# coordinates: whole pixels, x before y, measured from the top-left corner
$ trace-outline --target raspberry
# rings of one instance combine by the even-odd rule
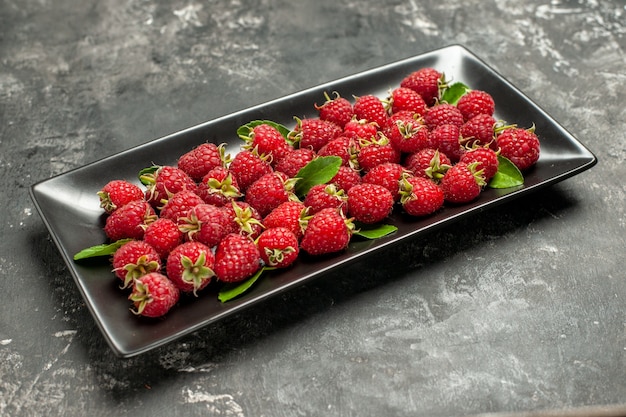
[[[383,132],[389,139],[394,148],[403,153],[412,153],[428,146],[428,129],[421,118],[417,119],[411,113],[403,112],[392,115],[388,120],[387,125],[383,128]]]
[[[257,245],[262,260],[268,266],[278,268],[285,268],[291,265],[297,259],[299,252],[299,243],[297,237],[287,228],[278,227],[264,230],[257,239]]]
[[[459,162],[446,171],[446,173],[442,179],[440,184],[443,191],[445,201],[456,204],[469,202],[477,198],[481,191],[482,187],[485,183],[482,173],[477,172],[476,168],[476,164],[469,164]]]
[[[403,166],[397,163],[392,163],[390,162],[381,164],[373,168],[363,176],[362,181],[363,183],[367,183],[381,185],[390,191],[396,202],[400,197],[398,193],[399,189],[399,181],[407,171]]]
[[[160,205],[164,200],[168,200],[172,195],[185,190],[195,191],[197,187],[195,182],[189,175],[179,168],[171,166],[156,166],[149,169],[150,172],[142,174],[140,178],[143,184],[147,185],[146,196],[146,200],[150,202],[155,206]]]
[[[254,238],[258,236],[263,229],[262,218],[257,210],[249,204],[243,201],[234,201],[229,205],[223,206],[222,209],[226,213],[229,224],[229,233],[240,233]]]
[[[347,212],[347,197],[342,189],[338,189],[336,185],[331,183],[332,184],[318,184],[311,187],[306,196],[303,203],[309,208],[309,213],[314,214],[325,208],[333,208],[340,209],[345,215]]]
[[[460,142],[461,137],[460,134],[460,129],[457,125],[449,124],[443,124],[431,131],[429,135],[429,143],[430,147],[437,149],[444,154],[453,162],[457,162],[464,151],[464,149]]]
[[[215,263],[214,270],[219,280],[226,282],[239,282],[249,277],[259,270],[261,266],[261,259],[259,251],[255,243],[250,237],[238,234],[228,234],[220,243],[217,247],[215,255]]]
[[[404,162],[406,169],[413,173],[414,176],[421,177],[433,180],[437,182],[442,178],[446,171],[452,164],[449,158],[438,150],[433,148],[426,148],[408,156]]]
[[[203,143],[184,154],[178,160],[177,167],[183,171],[195,181],[199,181],[211,170],[216,167],[224,166],[230,158],[225,155],[225,144],[217,145],[213,143]]]
[[[192,293],[197,297],[197,292],[201,290],[207,286],[215,275],[213,270],[215,258],[213,253],[210,247],[200,242],[186,242],[176,247],[169,255],[167,259],[166,268],[167,276],[181,292]]]
[[[244,149],[255,149],[258,154],[267,157],[271,164],[276,164],[289,152],[293,149],[286,139],[277,128],[269,124],[262,123],[250,128],[248,133],[239,136],[246,142]]]
[[[296,117],[297,124],[293,131],[292,130],[290,139],[294,142],[299,143],[300,148],[309,148],[316,152],[328,142],[342,134],[342,128],[338,125],[332,122],[317,118],[305,119],[297,119]]]
[[[233,159],[229,167],[231,173],[239,186],[240,190],[243,192],[255,181],[262,176],[273,171],[273,169],[266,157],[262,157],[254,150],[241,150]]]
[[[344,250],[349,244],[354,226],[351,220],[344,217],[338,209],[327,208],[320,211],[314,215],[308,222],[301,243],[301,249],[311,255],[320,255],[338,252]]]
[[[466,121],[480,114],[486,114],[492,116],[495,110],[495,104],[493,98],[489,93],[479,90],[471,90],[462,96],[458,101],[456,105],[463,116],[464,120]]]
[[[336,91],[334,98],[330,98],[325,92],[326,101],[320,106],[315,105],[315,108],[318,110],[320,119],[332,122],[336,124],[343,129],[346,123],[350,121],[354,114],[353,107],[349,100],[340,96]]]
[[[183,241],[183,235],[178,226],[173,220],[165,218],[160,218],[149,224],[145,229],[143,240],[154,248],[162,259],[166,259],[168,254]]]
[[[160,257],[156,250],[149,244],[138,240],[134,240],[126,243],[116,250],[113,256],[112,262],[114,274],[123,281],[122,288],[128,288],[133,281],[151,272],[159,272],[162,266]]]
[[[370,123],[375,123],[380,129],[386,124],[387,114],[384,104],[379,98],[373,95],[365,95],[363,96],[357,97],[353,107],[356,118],[360,120],[364,120]]]
[[[357,156],[359,147],[355,139],[344,136],[337,137],[322,147],[318,152],[318,156],[339,156],[342,160],[342,165],[354,167],[358,165]]]
[[[303,233],[305,220],[308,215],[307,207],[301,201],[288,201],[278,206],[264,218],[263,222],[264,226],[268,229],[276,227],[283,227],[288,229],[299,239],[301,238]]]
[[[394,199],[393,195],[388,189],[381,185],[368,183],[362,183],[351,188],[348,192],[348,205],[349,215],[356,220],[366,224],[373,224],[381,221],[389,215],[393,209]]]
[[[258,211],[259,215],[262,217],[267,215],[276,207],[282,203],[295,198],[293,188],[295,184],[294,180],[290,180],[283,172],[273,172],[264,175],[253,183],[246,191],[245,201]]]
[[[410,88],[404,87],[398,87],[390,92],[390,94],[387,100],[387,104],[388,112],[392,114],[396,114],[403,111],[408,111],[419,116],[424,116],[426,109],[426,103],[420,94]]]
[[[536,163],[539,158],[540,152],[540,143],[538,138],[534,132],[534,128],[528,129],[524,129],[515,127],[511,127],[502,131],[497,137],[497,145],[500,150],[500,154],[508,159],[522,171],[527,169]]]
[[[316,157],[316,153],[310,148],[298,148],[300,149],[295,149],[286,154],[275,166],[275,171],[282,172],[291,178],[295,177],[300,170]]]
[[[379,131],[379,127],[376,123],[370,122],[364,119],[356,120],[358,119],[353,119],[344,126],[343,135],[344,136],[350,139],[354,139],[358,141],[362,139],[368,140],[375,137]]]
[[[348,166],[341,166],[336,175],[328,182],[336,185],[340,189],[346,192],[355,185],[356,185],[362,182],[362,178],[358,171]]]
[[[178,288],[164,275],[158,272],[152,272],[134,281],[132,291],[128,298],[134,303],[135,310],[131,310],[134,314],[149,317],[159,317],[163,316],[178,302],[180,295]]]
[[[465,122],[460,129],[460,133],[463,139],[462,140],[467,144],[487,145],[493,143],[495,139],[495,131],[497,123],[493,116],[486,114],[478,114]]]
[[[180,217],[186,216],[189,210],[199,204],[204,204],[204,200],[193,191],[182,191],[172,195],[160,211],[160,216],[171,220],[177,222]]]
[[[232,173],[226,167],[218,166],[211,170],[204,176],[199,184],[196,192],[202,199],[206,203],[221,206],[228,204],[233,200],[244,196],[240,191],[237,181]]]
[[[442,125],[451,124],[460,127],[465,121],[460,111],[456,106],[446,103],[440,103],[428,109],[428,110],[424,116],[424,121],[430,131],[434,130],[437,127]]]
[[[100,200],[100,207],[104,209],[106,213],[110,213],[114,211],[118,208],[134,200],[144,200],[144,191],[136,185],[125,180],[113,180],[109,182],[97,193]]]
[[[405,212],[410,215],[415,216],[425,216],[433,213],[443,206],[444,200],[444,192],[439,186],[430,180],[423,177],[409,176],[404,176],[400,182],[400,201]]]
[[[379,135],[378,137],[367,140],[362,139],[359,143],[360,149],[357,158],[358,163],[360,168],[365,172],[369,171],[376,166],[388,162],[399,163],[401,155],[391,144],[388,138],[383,135]]]
[[[472,149],[466,152],[461,156],[460,161],[467,164],[478,163],[477,168],[478,170],[482,170],[486,182],[489,182],[493,177],[497,171],[499,165],[497,153],[489,148],[480,147],[478,148]]]
[[[157,216],[155,210],[149,203],[143,200],[135,200],[117,209],[106,218],[105,222],[104,231],[110,241],[114,242],[123,238],[142,239],[144,235],[144,230],[143,226],[145,226],[156,220]]]
[[[190,209],[184,217],[179,217],[178,222],[178,226],[188,241],[196,241],[210,247],[215,247],[230,230],[230,223],[225,211],[219,207],[209,204],[203,203],[195,206]]]
[[[426,67],[428,68],[422,68],[409,74],[401,81],[400,86],[412,89],[420,95],[428,106],[434,105],[439,98],[442,85],[445,84],[443,74],[432,68]]]

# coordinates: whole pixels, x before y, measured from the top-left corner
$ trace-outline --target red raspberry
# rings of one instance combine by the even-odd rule
[[[370,123],[375,123],[380,129],[386,124],[387,114],[384,104],[379,98],[373,95],[365,95],[363,96],[357,97],[353,107],[355,115],[358,120],[365,120]]]
[[[260,234],[263,228],[262,219],[258,211],[249,204],[243,201],[234,201],[229,205],[223,206],[222,209],[226,214],[230,225],[229,232],[243,234],[255,238]]]
[[[461,156],[460,161],[469,165],[476,162],[478,163],[477,168],[478,170],[482,170],[486,182],[489,182],[493,177],[497,171],[499,165],[497,153],[489,148],[480,147],[478,148],[472,149],[466,152]]]
[[[261,259],[259,251],[255,243],[250,237],[238,234],[228,234],[220,243],[217,248],[215,255],[215,263],[214,270],[219,280],[226,282],[239,282],[249,277],[259,270],[261,266]]]
[[[525,129],[513,127],[503,130],[497,137],[497,145],[500,150],[500,154],[507,158],[521,170],[526,170],[537,162],[540,154],[540,143],[538,138],[534,132],[534,128]]]
[[[355,185],[356,185],[362,182],[361,176],[357,170],[352,168],[349,166],[341,166],[336,175],[328,182],[334,184],[340,189],[344,190],[346,192]]]
[[[160,218],[149,224],[145,229],[143,240],[154,248],[162,259],[166,259],[168,254],[183,241],[183,235],[178,226],[172,219]]]
[[[317,118],[301,119],[296,118],[297,124],[296,126],[290,135],[290,139],[295,143],[299,143],[299,148],[309,148],[316,152],[327,143],[334,139],[342,134],[342,128],[338,125],[332,122]]]
[[[406,169],[413,173],[414,176],[426,178],[437,182],[442,178],[446,171],[452,164],[449,158],[438,150],[433,148],[426,148],[408,156],[404,162]]]
[[[146,195],[146,200],[155,206],[162,204],[162,202],[169,199],[172,195],[185,190],[195,191],[197,187],[195,182],[189,175],[179,168],[171,166],[164,166],[156,167],[147,170],[152,172],[145,173],[140,176],[141,181],[147,186]]]
[[[495,110],[495,104],[491,95],[485,91],[477,90],[471,90],[462,96],[458,101],[456,105],[466,121],[480,114],[486,114],[492,116]]]
[[[268,229],[278,227],[283,227],[289,229],[299,240],[302,236],[308,211],[306,206],[301,201],[290,201],[283,203],[276,208],[263,219],[264,226]]]
[[[184,217],[179,217],[178,222],[178,227],[184,234],[186,240],[200,242],[207,246],[212,247],[216,246],[219,242],[230,230],[230,222],[224,210],[217,206],[204,203],[195,206],[190,209]]]
[[[110,241],[114,242],[124,238],[130,238],[139,240],[143,238],[144,232],[144,226],[156,220],[157,216],[153,207],[147,202],[143,200],[136,200],[128,203],[116,210],[107,217],[105,222],[104,231]]]
[[[345,136],[341,136],[334,139],[321,148],[318,152],[318,156],[339,156],[342,160],[342,165],[355,167],[359,163],[356,161],[358,152],[358,145],[356,140]]]
[[[463,142],[469,145],[475,144],[480,145],[484,145],[493,144],[495,141],[495,131],[497,123],[493,116],[486,114],[479,114],[466,121],[460,128],[460,132]]]
[[[275,166],[276,171],[282,172],[291,178],[295,177],[300,170],[316,157],[316,153],[310,148],[298,148],[300,149],[295,149],[286,154]]]
[[[318,110],[320,119],[332,122],[343,128],[347,122],[351,120],[354,114],[353,107],[349,100],[340,96],[336,91],[334,98],[330,98],[325,92],[326,101],[321,106],[315,105],[315,108]]]
[[[403,112],[392,115],[388,120],[387,125],[383,128],[383,132],[389,139],[393,147],[402,153],[412,153],[428,146],[428,137],[429,133],[428,129],[421,118],[416,119],[411,113]]]
[[[341,209],[345,215],[347,212],[347,197],[342,189],[338,189],[337,185],[330,183],[332,184],[318,184],[310,188],[303,202],[309,209],[309,213],[314,214],[325,208],[332,208]]]
[[[478,197],[485,182],[482,173],[476,171],[476,164],[467,164],[459,162],[446,171],[446,173],[442,179],[440,185],[444,193],[444,200],[451,203],[466,203],[471,201]]]
[[[460,127],[465,121],[460,111],[456,106],[446,103],[440,103],[428,109],[428,110],[424,116],[424,121],[430,131],[434,130],[436,127],[447,124],[451,124]]]
[[[151,272],[159,272],[162,266],[160,257],[156,250],[146,242],[137,240],[133,240],[124,244],[115,251],[112,261],[113,269],[114,274],[123,281],[122,288],[128,288],[134,280],[139,278]]]
[[[341,210],[329,208],[324,209],[312,216],[307,225],[300,246],[300,248],[311,255],[320,255],[337,252],[344,250],[349,244],[354,226],[350,219],[346,219],[341,212]]]
[[[175,194],[169,198],[166,203],[161,209],[160,216],[171,220],[177,222],[180,217],[186,216],[189,210],[199,204],[203,204],[204,200],[193,191],[182,191]]]
[[[138,186],[125,180],[112,180],[106,184],[97,194],[100,200],[100,207],[104,209],[108,214],[114,211],[118,208],[134,200],[144,200],[144,191]]]
[[[299,254],[299,242],[297,237],[287,228],[278,227],[264,230],[257,239],[257,245],[262,261],[268,266],[278,268],[285,268],[294,263]]]
[[[178,159],[177,167],[189,175],[195,181],[199,181],[211,170],[216,167],[223,167],[229,159],[225,154],[225,144],[217,145],[213,143],[203,143],[184,154]]]
[[[440,97],[440,90],[443,84],[445,84],[443,74],[432,68],[422,68],[409,74],[401,81],[400,86],[412,89],[421,95],[427,105],[430,106],[434,105]]]
[[[464,149],[461,143],[460,129],[457,125],[447,124],[439,126],[430,132],[429,137],[429,143],[430,147],[437,149],[444,154],[453,162],[457,162],[464,151]]]
[[[246,142],[244,149],[256,149],[257,154],[266,156],[273,166],[277,163],[289,152],[294,148],[289,144],[286,139],[276,127],[268,124],[259,124],[249,129],[248,133],[239,136]]]
[[[399,163],[401,155],[391,144],[388,138],[383,135],[379,135],[379,137],[366,140],[359,140],[359,146],[360,150],[357,156],[357,160],[360,168],[365,172],[369,171],[376,166],[388,162]]]
[[[134,314],[147,317],[159,317],[163,316],[178,302],[180,295],[178,288],[163,274],[157,272],[153,272],[134,281],[133,288],[131,293],[128,298],[134,303],[135,310],[131,310]]]
[[[400,182],[400,201],[406,213],[413,216],[425,216],[433,213],[443,206],[444,200],[444,192],[439,186],[427,178],[412,176],[405,176]]]
[[[379,126],[375,123],[369,122],[364,119],[356,120],[358,119],[353,119],[344,126],[343,135],[348,138],[357,140],[364,139],[370,139],[376,136],[379,130]]]
[[[408,111],[419,116],[423,116],[426,111],[426,103],[420,94],[410,88],[404,87],[398,87],[390,92],[390,94],[387,100],[387,105],[389,113],[394,114],[404,111]]]
[[[396,201],[399,199],[399,181],[407,171],[403,166],[397,163],[390,163],[381,164],[373,168],[363,176],[362,181],[364,183],[368,183],[381,185],[389,190]]]
[[[281,172],[273,172],[264,175],[253,183],[246,191],[245,201],[258,211],[261,217],[263,217],[270,213],[273,209],[282,203],[296,197],[293,191],[295,180],[290,180],[287,175]]]
[[[381,221],[391,213],[394,203],[394,198],[392,194],[388,189],[381,185],[368,183],[362,183],[351,188],[348,192],[348,205],[349,215],[356,220],[366,224],[373,224]]]
[[[215,275],[214,268],[215,257],[210,247],[200,242],[186,242],[176,247],[169,255],[166,264],[166,271],[168,277],[180,291],[187,293],[193,293],[196,297],[198,292],[207,286]]]
[[[237,181],[232,173],[225,167],[220,166],[214,168],[206,174],[198,185],[197,193],[205,203],[221,206],[228,204],[233,200],[244,196],[240,191]]]
[[[229,167],[231,173],[239,186],[240,190],[243,192],[255,181],[262,176],[274,170],[267,160],[267,157],[261,157],[255,150],[241,150],[233,159]]]

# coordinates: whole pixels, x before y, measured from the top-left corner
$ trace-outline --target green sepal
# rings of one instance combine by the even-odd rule
[[[109,256],[115,253],[117,249],[126,243],[134,239],[126,238],[128,239],[121,239],[115,242],[108,244],[102,244],[89,247],[82,250],[75,254],[73,257],[74,261],[78,260],[96,257]]]
[[[516,165],[512,163],[509,159],[501,155],[498,155],[498,170],[489,182],[488,185],[489,188],[500,189],[509,188],[519,186],[524,184],[524,179],[523,175]]]

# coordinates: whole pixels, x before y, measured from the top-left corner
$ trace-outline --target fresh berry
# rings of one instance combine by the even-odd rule
[[[283,203],[277,207],[263,219],[264,226],[268,229],[278,227],[288,228],[299,240],[302,236],[308,215],[308,209],[301,201],[289,201],[284,203]]]
[[[485,182],[481,171],[476,169],[477,163],[469,165],[461,162],[459,162],[446,171],[446,173],[441,180],[440,185],[444,193],[444,199],[448,202],[457,204],[466,203],[471,201],[478,197]]]
[[[399,182],[402,177],[407,171],[403,166],[397,163],[389,162],[378,165],[373,168],[363,176],[362,181],[363,183],[367,183],[381,185],[389,190],[396,201],[399,199]]]
[[[356,98],[353,106],[355,117],[359,120],[366,120],[367,122],[374,123],[381,129],[386,124],[387,114],[384,103],[377,97],[373,95],[364,95]]]
[[[434,148],[426,148],[408,156],[403,163],[406,169],[413,173],[414,176],[430,179],[437,182],[442,178],[446,171],[452,164],[449,158],[445,154]]]
[[[402,112],[394,114],[390,117],[387,124],[383,129],[384,135],[388,137],[393,147],[402,153],[413,153],[429,145],[428,139],[429,131],[424,123],[422,118],[415,118],[411,112]]]
[[[492,115],[485,114],[479,114],[469,119],[461,126],[460,131],[464,143],[470,146],[477,145],[486,145],[495,143],[495,137],[497,122]]]
[[[178,301],[180,297],[180,293],[178,289],[165,275],[158,272],[153,272],[134,281],[132,291],[128,298],[134,303],[135,310],[131,310],[134,314],[147,317],[160,317],[165,315]]]
[[[195,181],[199,181],[211,170],[216,167],[223,167],[228,163],[230,156],[225,155],[225,144],[217,145],[213,143],[203,143],[184,154],[178,160],[177,167],[189,175]]]
[[[534,131],[534,127],[529,129],[524,129],[515,127],[511,127],[502,131],[497,137],[497,145],[500,150],[500,154],[508,159],[521,170],[526,170],[538,161],[540,153],[540,143],[538,138]]]
[[[350,121],[354,114],[353,107],[349,100],[340,96],[336,91],[333,98],[332,98],[325,93],[326,100],[321,106],[315,105],[315,108],[318,110],[320,119],[332,122],[336,124],[343,129],[346,123]]]
[[[472,90],[461,96],[456,105],[466,121],[480,114],[486,114],[492,116],[495,110],[495,102],[490,94],[481,90]]]
[[[341,166],[338,171],[336,175],[328,182],[336,185],[340,189],[346,192],[355,185],[356,185],[362,182],[361,174],[355,169],[349,166]]]
[[[403,79],[400,84],[401,87],[409,88],[421,95],[427,105],[430,106],[434,105],[439,99],[441,89],[445,83],[443,74],[433,68],[425,67],[412,72]]]
[[[203,203],[195,206],[190,209],[184,217],[179,217],[178,224],[180,231],[184,233],[185,239],[189,241],[196,241],[210,247],[216,246],[219,242],[230,230],[230,222],[225,211],[219,207],[209,204]]]
[[[142,239],[144,234],[144,230],[143,226],[147,225],[158,218],[153,207],[147,202],[143,200],[136,200],[130,202],[119,208],[109,215],[105,221],[104,231],[110,241],[114,242],[123,238]]]
[[[184,171],[176,167],[167,166],[154,166],[147,169],[140,175],[141,182],[147,186],[146,195],[146,200],[150,202],[155,206],[161,205],[163,201],[168,200],[172,195],[184,190],[195,191],[197,187],[195,181]]]
[[[179,290],[185,293],[192,293],[197,297],[197,292],[206,287],[212,280],[215,275],[213,270],[215,258],[213,253],[210,247],[200,242],[185,242],[174,249],[167,258],[166,267],[167,276]]]
[[[256,209],[246,202],[242,201],[234,201],[229,205],[222,206],[222,210],[226,213],[229,225],[229,233],[234,233],[243,234],[255,238],[260,234],[263,228],[262,218]]]
[[[441,103],[431,107],[430,107],[424,116],[424,121],[429,130],[433,130],[439,126],[450,124],[460,127],[465,121],[462,114],[456,106],[446,103]]]
[[[398,87],[391,91],[387,100],[387,109],[390,114],[396,114],[403,111],[408,111],[422,117],[426,110],[426,103],[420,94],[410,88],[404,87]]]
[[[199,195],[192,191],[182,191],[172,195],[161,209],[160,213],[160,217],[169,219],[173,221],[177,222],[180,217],[186,216],[189,210],[197,205],[205,203],[204,201]]]
[[[497,152],[487,147],[479,147],[468,150],[461,156],[460,161],[467,164],[471,164],[478,161],[477,169],[482,170],[486,182],[489,182],[497,172],[499,164]]]
[[[282,172],[291,178],[296,177],[296,176],[300,170],[316,157],[316,153],[310,148],[300,148],[289,151],[275,166],[275,171]]]
[[[112,263],[114,274],[123,281],[122,288],[128,288],[134,280],[139,278],[151,272],[159,272],[162,266],[160,257],[156,250],[150,245],[143,241],[133,240],[124,244],[117,249],[113,255]]]
[[[183,241],[183,234],[179,229],[177,224],[173,220],[165,218],[158,218],[158,219],[146,226],[143,238],[143,241],[151,245],[157,252],[162,259],[166,259],[168,254]]]
[[[400,162],[401,153],[397,149],[393,147],[388,138],[382,134],[381,134],[376,137],[367,140],[362,138],[359,142],[359,151],[357,159],[360,169],[366,172],[378,165],[389,162],[398,163]]]
[[[425,216],[433,213],[443,206],[444,200],[444,192],[439,186],[427,178],[412,176],[404,176],[400,182],[400,202],[405,212],[410,215],[415,216]]]
[[[236,154],[229,166],[230,171],[239,186],[239,189],[243,192],[255,181],[262,176],[273,171],[273,169],[266,156],[262,156],[254,150],[243,150]]]
[[[215,255],[215,263],[214,270],[218,279],[224,282],[239,282],[249,277],[259,270],[261,266],[261,257],[258,249],[254,241],[248,236],[237,234],[228,234],[220,243],[217,248]]]
[[[376,137],[380,129],[376,123],[370,122],[364,119],[358,119],[354,118],[344,126],[343,135],[348,138],[357,140],[357,142],[362,139],[368,140],[372,138]]]
[[[318,156],[339,156],[342,160],[342,165],[346,166],[350,166],[354,168],[358,167],[357,156],[359,147],[357,142],[355,139],[344,136],[339,137],[334,139],[321,148],[318,152]]]
[[[391,213],[394,203],[394,198],[392,194],[388,189],[381,185],[368,183],[362,183],[351,188],[348,192],[348,205],[349,215],[356,220],[366,224],[371,224],[379,222],[386,218]]]
[[[144,199],[144,191],[138,186],[126,180],[111,180],[97,193],[100,200],[100,207],[104,209],[106,213],[110,213],[114,211],[118,208],[132,201]]]
[[[294,263],[299,254],[299,242],[297,237],[289,229],[281,227],[266,229],[259,236],[256,241],[261,258],[267,266],[278,268],[285,268]]]
[[[275,171],[264,175],[257,180],[246,190],[245,201],[258,211],[261,217],[263,217],[270,213],[273,209],[282,203],[295,198],[294,189],[296,180],[288,178],[284,173]]]
[[[457,125],[449,124],[445,124],[439,126],[430,132],[429,137],[429,147],[437,149],[444,154],[453,162],[457,162],[464,151],[464,148],[461,143],[460,129]]]
[[[202,199],[206,203],[221,206],[228,204],[233,200],[244,196],[240,191],[237,181],[232,173],[226,167],[218,166],[211,170],[204,176],[199,184],[196,192]]]
[[[354,228],[352,221],[348,219],[337,209],[328,208],[324,209],[312,216],[307,225],[300,245],[301,249],[311,255],[319,255],[337,252],[344,250],[349,244]]]
[[[249,128],[247,132],[240,134],[240,138],[245,141],[244,149],[255,149],[258,154],[266,156],[272,165],[278,163],[293,147],[276,127],[265,123],[261,123]]]
[[[342,128],[338,125],[332,122],[318,118],[310,118],[300,119],[296,118],[296,126],[290,134],[290,138],[294,143],[298,143],[300,148],[309,148],[316,152],[327,143],[334,139],[342,134]]]
[[[343,190],[338,188],[336,185],[331,183],[332,184],[318,184],[310,188],[303,202],[309,209],[309,214],[314,214],[325,208],[332,208],[341,209],[345,215],[347,212],[347,196]]]

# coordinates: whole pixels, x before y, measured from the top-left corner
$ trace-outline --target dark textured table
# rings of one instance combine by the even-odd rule
[[[262,0],[222,2],[144,0],[140,1],[4,1],[0,3],[0,163],[2,212],[0,254],[0,416],[213,415],[244,416],[374,416],[409,415],[454,416],[490,413],[536,412],[584,407],[583,414],[616,415],[626,401],[625,200],[626,3],[622,1],[402,1],[297,2]],[[331,80],[455,43],[465,45],[538,103],[594,153],[600,162],[592,169],[549,188],[383,252],[148,353],[128,359],[118,359],[104,341],[28,194],[32,184],[183,128]]]

